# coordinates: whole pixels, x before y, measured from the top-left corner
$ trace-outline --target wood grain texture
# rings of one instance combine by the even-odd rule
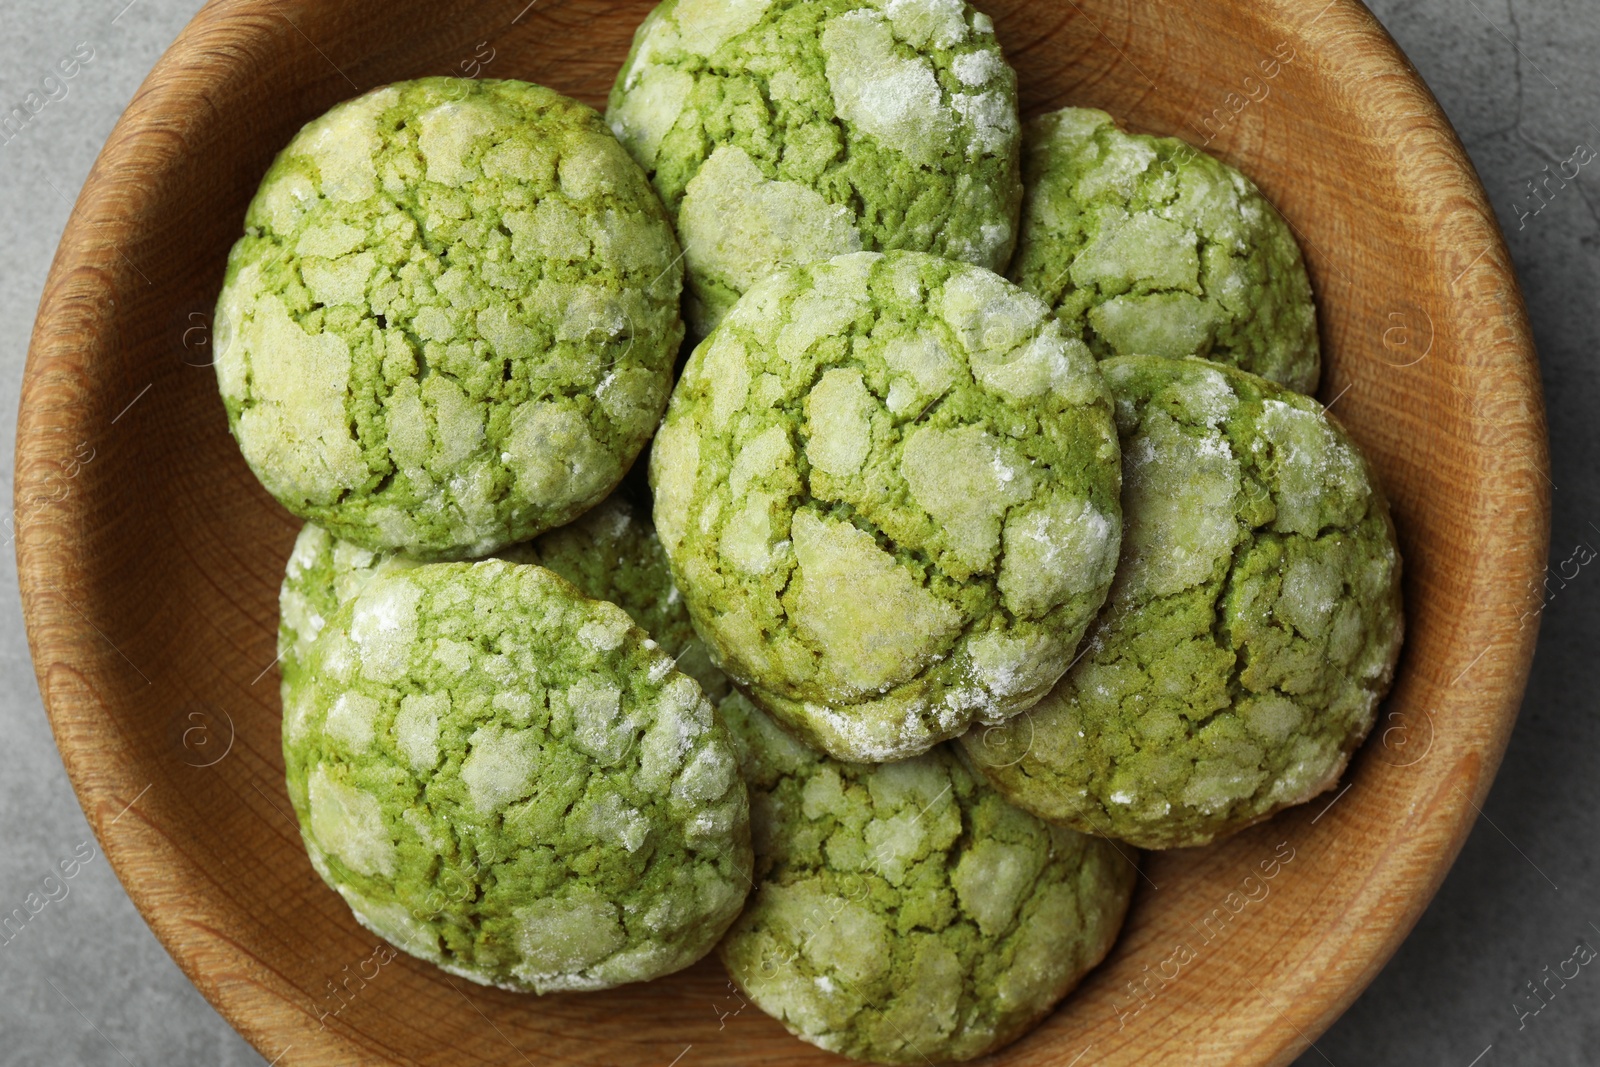
[[[482,989],[403,956],[335,1002],[332,989],[358,972],[376,944],[309,868],[283,790],[274,648],[277,583],[297,525],[256,483],[227,434],[206,341],[224,260],[260,174],[299,126],[337,101],[390,80],[458,72],[485,39],[496,51],[485,75],[535,80],[599,106],[647,3],[623,0],[217,0],[202,11],[152,73],[113,133],[75,208],[45,290],[26,371],[16,450],[17,549],[23,601],[40,687],[78,797],[122,881],[159,938],[204,994],[269,1058],[284,1064],[671,1064],[751,1064],[785,1065],[831,1061],[733,997],[714,962],[651,984],[601,994],[534,997]],[[1326,360],[1323,397],[1371,454],[1392,499],[1405,555],[1409,635],[1396,687],[1341,793],[1275,819],[1219,846],[1148,857],[1129,925],[1111,959],[1039,1030],[998,1057],[1012,1064],[1278,1064],[1292,1059],[1345,1008],[1395,950],[1433,894],[1476,817],[1514,722],[1537,632],[1549,514],[1546,438],[1532,342],[1509,259],[1480,185],[1433,98],[1371,16],[1355,0],[983,0],[1019,73],[1027,113],[1073,103],[1107,108],[1137,128],[1201,141],[1254,176],[1300,233],[1320,301]],[[1275,854],[1293,856],[1265,880],[1259,866]]]

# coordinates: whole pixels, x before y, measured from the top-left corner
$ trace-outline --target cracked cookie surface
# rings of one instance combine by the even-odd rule
[[[541,567],[491,560],[379,569],[323,626],[296,685],[285,687],[283,746],[289,791],[313,865],[364,925],[408,952],[476,982],[539,992],[604,988],[678,971],[709,951],[744,903],[751,872],[747,797],[728,734],[699,688],[614,605],[586,599],[562,578]]]
[[[1009,804],[946,745],[903,762],[874,766],[837,762],[788,736],[738,694],[721,705],[751,792],[757,884],[749,904],[717,949],[732,978],[756,1004],[809,1043],[856,1059],[905,1064],[952,1062],[981,1056],[1020,1036],[1059,1001],[1107,952],[1126,912],[1135,876],[1134,864],[1110,843],[1045,823]]]
[[[762,707],[841,760],[880,761],[910,756],[965,730],[972,720],[998,721],[1029,707],[1059,678],[1111,581],[1120,535],[1118,450],[1108,391],[1086,346],[1067,335],[1041,302],[989,271],[918,252],[855,253],[775,275],[751,290],[689,359],[651,452],[656,527],[696,627],[724,671]]]
[[[1021,191],[1015,74],[1002,57],[990,19],[957,0],[666,0],[645,19],[612,91],[606,115],[614,131],[648,173],[677,225],[687,264],[686,315],[695,334],[706,336],[743,291],[777,269],[855,251],[921,250],[1003,271],[1014,247]]]
[[[573,523],[534,539],[498,551],[493,558],[545,566],[573,584],[585,597],[617,604],[676,661],[676,668],[694,678],[714,703],[726,696],[731,683],[712,663],[703,643],[695,633],[643,501],[636,501],[626,485]],[[316,636],[341,605],[355,596],[382,566],[403,567],[416,564],[397,553],[374,552],[336,538],[309,522],[298,536],[287,565],[279,596],[278,663],[286,705],[290,686],[297,685]]]
[[[217,377],[232,432],[261,483],[290,511],[365,549],[397,549],[424,558],[478,557],[567,521],[608,494],[649,438],[670,389],[672,363],[681,338],[679,249],[661,205],[645,177],[593,110],[542,87],[519,82],[430,78],[383,87],[334,108],[302,129],[275,161],[247,211],[245,234],[232,249],[217,312]]]
[[[1122,355],[1199,356],[1245,369],[1307,394],[1315,391],[1321,366],[1313,297],[1300,249],[1288,224],[1251,181],[1234,168],[1177,139],[1123,133],[1104,111],[1068,108],[1031,120],[1024,129],[1025,196],[1018,248],[1008,276],[1049,303],[1070,330],[1079,331],[1099,359]]]
[[[683,597],[673,583],[669,564],[649,515],[648,490],[640,485],[641,500],[626,492],[632,487],[625,481],[624,487],[573,523],[545,534],[531,543],[537,562],[568,580],[589,598],[613,602],[624,609],[675,661],[676,669],[694,678],[714,704],[725,698],[731,687],[728,677],[713,664],[705,645],[694,630]]]
[[[1100,364],[1116,400],[1124,469],[1124,539],[1113,589],[1073,668],[1037,706],[1001,726],[974,730],[961,740],[973,761],[1012,801],[1044,818],[1153,849],[1204,844],[1322,792],[1336,782],[1352,752],[1372,727],[1377,703],[1388,690],[1402,639],[1401,568],[1389,512],[1365,458],[1319,403],[1243,372],[1194,359],[1128,357]]]

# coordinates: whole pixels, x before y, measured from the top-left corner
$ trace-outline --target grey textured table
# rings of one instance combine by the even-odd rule
[[[1561,983],[1548,978],[1582,940],[1600,948],[1600,775],[1596,773],[1600,673],[1600,578],[1586,568],[1568,582],[1551,572],[1538,656],[1517,730],[1485,811],[1438,897],[1390,965],[1344,1018],[1302,1055],[1300,1065],[1600,1065],[1600,966]],[[1600,5],[1594,0],[1378,0],[1373,7],[1435,90],[1474,159],[1507,234],[1529,305],[1541,356],[1554,458],[1554,565],[1584,542],[1600,545],[1600,373],[1600,165],[1536,200],[1530,185],[1585,148],[1600,149]],[[8,542],[0,579],[0,915],[22,905],[64,861],[75,876],[47,887],[54,898],[0,949],[0,1064],[234,1065],[265,1062],[215,1014],[160,948],[119,886],[80,813],[54,747],[29,663]],[[200,3],[188,0],[10,0],[0,22],[0,115],[37,89],[50,100],[18,133],[0,135],[0,351],[0,475],[9,498],[16,404],[29,333],[50,260],[78,189],[124,104]]]

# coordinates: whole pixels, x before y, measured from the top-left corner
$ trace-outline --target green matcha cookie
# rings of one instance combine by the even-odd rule
[[[1109,843],[1046,824],[1007,803],[946,746],[909,760],[875,767],[834,761],[792,739],[737,695],[722,706],[750,792],[758,881],[752,900],[717,949],[732,978],[756,1004],[806,1041],[853,1058],[893,1064],[939,1063],[976,1058],[1017,1038],[1047,1013],[1108,952],[1126,912],[1136,868]]]
[[[217,311],[218,381],[232,431],[249,465],[288,510],[357,545],[437,559],[483,555],[567,521],[607,495],[652,433],[670,387],[671,366],[681,340],[679,247],[650,184],[593,110],[548,90],[520,82],[431,78],[388,86],[337,106],[302,129],[269,170],[246,215],[246,235],[233,247]]]
[[[695,625],[721,667],[764,709],[837,758],[871,762],[907,757],[963,732],[973,720],[997,722],[1030,706],[1056,682],[1109,587],[1120,537],[1118,450],[1108,391],[1086,346],[1066,334],[1041,302],[987,270],[921,253],[856,253],[774,275],[751,290],[689,359],[650,455],[657,529]]]
[[[1050,303],[1070,330],[1079,330],[1099,359],[1120,355],[1197,356],[1240,367],[1307,394],[1315,390],[1319,373],[1319,347],[1312,294],[1299,247],[1288,224],[1251,181],[1235,169],[1177,139],[1124,134],[1103,111],[1069,108],[1029,121],[1024,132],[1025,198],[1018,251],[1008,276]]]
[[[380,569],[325,625],[284,710],[284,749],[288,787],[313,864],[365,926],[411,953],[474,981],[536,992],[603,988],[677,971],[706,954],[737,913],[751,884],[747,802],[728,737],[699,688],[614,605],[585,599],[564,580],[541,567],[491,561]]]
[[[1101,364],[1115,397],[1123,457],[1125,534],[1115,584],[1075,666],[1037,707],[1002,726],[972,731],[962,741],[973,760],[1012,801],[1046,819],[1152,849],[1205,844],[1330,788],[1373,723],[1376,705],[1388,688],[1402,638],[1400,564],[1388,508],[1360,451],[1317,402],[1235,369],[1195,360],[1129,357]]]
[[[1021,195],[1015,74],[1002,57],[990,20],[959,0],[666,0],[645,19],[611,93],[607,116],[613,129],[651,178],[675,221],[685,252],[689,290],[685,316],[698,336],[708,334],[741,294],[776,269],[861,250],[911,249],[1004,270],[1014,246]]]

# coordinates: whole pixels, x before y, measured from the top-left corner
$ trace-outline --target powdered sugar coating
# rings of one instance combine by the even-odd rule
[[[726,734],[705,696],[615,605],[585,599],[563,579],[539,566],[492,561],[380,568],[326,623],[287,693],[296,701],[296,725],[283,739],[289,791],[318,873],[351,901],[363,923],[410,952],[478,982],[534,991],[602,988],[677,971],[708,951],[741,907],[749,883],[748,804]]]
[[[422,559],[481,556],[568,521],[614,488],[660,417],[682,328],[678,308],[682,269],[677,241],[647,180],[592,110],[546,89],[521,82],[432,78],[384,87],[335,107],[294,137],[264,178],[232,253],[217,310],[217,378],[231,430],[263,485],[289,510],[368,550],[403,550]]]

